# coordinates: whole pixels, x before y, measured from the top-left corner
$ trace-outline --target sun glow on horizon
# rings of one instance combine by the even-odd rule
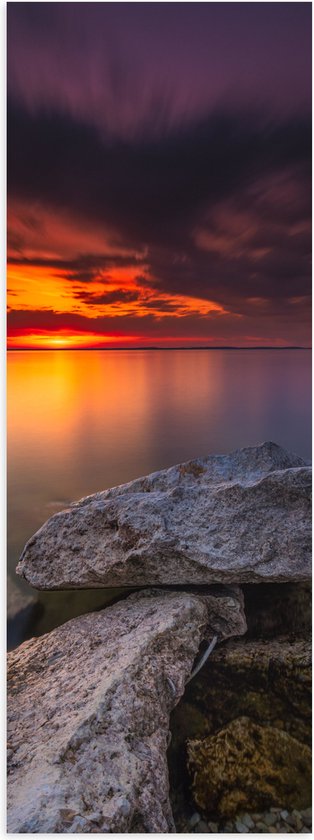
[[[8,301],[9,323],[7,349],[71,349],[125,346],[172,344],[180,339],[171,335],[173,320],[185,322],[187,318],[223,317],[229,313],[220,303],[188,294],[170,293],[159,290],[153,278],[143,271],[141,278],[137,273],[138,269],[131,265],[120,268],[113,268],[105,275],[93,278],[87,282],[80,279],[72,280],[61,270],[46,266],[42,267],[30,264],[19,265],[8,262]],[[159,337],[154,325],[169,323],[169,332],[163,328]],[[194,340],[189,335],[188,343]]]
[[[134,342],[134,336],[109,335],[82,333],[60,335],[38,334],[34,332],[20,335],[8,336],[7,343],[8,349],[81,349],[97,348],[110,344],[125,343],[129,344]]]

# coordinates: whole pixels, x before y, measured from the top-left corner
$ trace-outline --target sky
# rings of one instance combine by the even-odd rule
[[[311,333],[311,3],[194,3],[7,3],[8,113],[7,177],[8,187],[8,346],[12,348],[248,346],[310,346]]]

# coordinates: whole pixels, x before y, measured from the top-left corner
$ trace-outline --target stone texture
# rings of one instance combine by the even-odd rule
[[[311,507],[310,500],[311,470],[302,459],[287,452],[272,442],[260,446],[236,451],[230,455],[210,456],[201,460],[192,461],[86,498],[55,515],[30,539],[23,552],[16,572],[38,589],[54,589],[135,586],[162,584],[191,584],[306,581],[310,578]]]
[[[186,687],[185,693],[171,715],[170,725],[172,738],[168,754],[172,807],[176,825],[180,825],[181,814],[185,812],[185,804],[190,784],[185,768],[186,764],[186,741],[204,738],[215,734],[235,718],[247,716],[256,724],[269,726],[284,730],[310,748],[312,735],[311,658],[311,639],[279,637],[272,639],[248,639],[247,635],[241,639],[232,639],[216,647],[202,669]],[[260,615],[265,612],[260,602]],[[195,809],[195,803],[191,802],[189,806]],[[288,612],[289,626],[292,615]],[[267,604],[273,603],[268,597]]]
[[[272,727],[263,727],[253,723],[249,718],[243,717],[234,720],[214,736],[210,736],[202,741],[197,740],[188,742],[188,760],[192,778],[192,783],[195,802],[205,813],[210,814],[214,812],[223,817],[228,817],[246,809],[255,809],[286,804],[287,807],[300,808],[305,807],[311,800],[311,750],[285,732]]]
[[[181,696],[203,637],[227,635],[227,611],[231,613],[231,627],[245,630],[241,603],[235,608],[236,596],[202,596],[185,592],[164,592],[151,590],[135,594],[103,611],[76,618],[45,636],[26,642],[9,655],[8,682],[8,831],[12,833],[171,832],[175,830],[170,804],[166,752],[169,739],[169,713]]]
[[[227,820],[223,818],[216,822],[209,820],[206,822],[199,817],[198,822],[193,825],[191,821],[180,820],[177,829],[178,833],[198,833],[199,820],[204,827],[200,833],[205,833],[205,826],[207,826],[207,833],[226,834],[245,833],[242,826],[246,827],[247,833],[311,833],[311,822],[307,826],[304,816],[304,811],[297,812],[294,808],[290,814],[287,810],[283,811],[285,818],[281,818],[281,808],[271,808],[267,812],[249,814],[245,813]],[[311,812],[311,808],[306,810]],[[298,830],[296,824],[300,827]]]

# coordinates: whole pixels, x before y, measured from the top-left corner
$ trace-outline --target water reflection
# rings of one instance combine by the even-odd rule
[[[307,458],[311,457],[311,353],[306,351],[32,351],[8,353],[8,532],[9,568],[12,574],[24,543],[52,513],[63,508],[69,501],[175,463],[212,452],[223,452],[271,439]],[[62,599],[56,592],[42,597],[47,605],[50,598],[53,623],[59,623],[58,612]]]

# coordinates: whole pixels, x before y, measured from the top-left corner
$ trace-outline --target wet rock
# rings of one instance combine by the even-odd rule
[[[27,633],[35,619],[38,618],[42,610],[41,606],[38,601],[37,593],[30,590],[26,591],[22,590],[8,575],[7,580],[7,644],[9,650],[13,648],[20,643]]]
[[[82,833],[92,831],[91,820],[99,832],[173,832],[174,826],[170,804],[166,754],[169,731],[169,713],[181,696],[204,634],[212,633],[210,610],[212,599],[185,592],[164,592],[151,590],[135,594],[103,611],[79,617],[44,636],[25,643],[9,655],[8,682],[8,731],[9,747],[8,784],[8,831],[14,833]],[[218,631],[218,598],[215,598],[213,624]],[[222,606],[222,624],[226,627],[226,602]]]
[[[37,589],[53,589],[180,584],[242,583],[304,581],[310,580],[311,541],[310,504],[311,470],[301,459],[271,442],[260,446],[239,450],[229,455],[213,456],[179,465],[84,499],[53,517],[28,541],[16,571]]]
[[[13,620],[22,612],[30,607],[33,607],[37,600],[37,593],[33,593],[30,589],[28,592],[22,591],[12,579],[8,575],[7,582],[7,616],[8,620]]]
[[[254,827],[254,822],[252,818],[249,814],[245,814],[242,818],[242,822],[250,829]]]
[[[217,734],[201,741],[197,740],[188,742],[188,761],[191,774],[194,800],[204,813],[217,812],[220,816],[229,817],[242,810],[263,807],[278,806],[285,802],[293,807],[304,807],[311,799],[311,752],[309,748],[292,737],[286,732],[270,727],[263,727],[255,724],[248,718],[243,717],[235,720]]]

